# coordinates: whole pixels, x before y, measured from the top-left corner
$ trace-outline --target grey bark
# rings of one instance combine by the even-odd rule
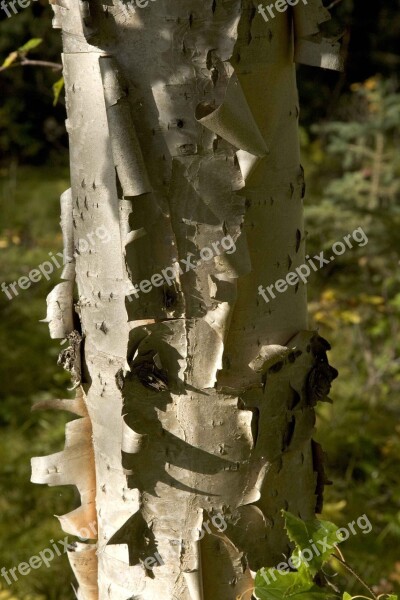
[[[329,17],[319,0],[299,4],[266,23],[251,0],[152,0],[147,7],[129,10],[122,1],[56,0],[54,26],[62,28],[71,165],[71,190],[62,195],[62,224],[68,261],[61,282],[49,298],[48,320],[52,337],[70,340],[60,359],[72,373],[78,399],[53,404],[81,415],[68,426],[65,452],[33,461],[33,482],[78,485],[83,506],[60,519],[65,531],[77,536],[94,518],[99,526],[97,540],[79,544],[69,557],[80,586],[77,597],[84,600],[158,600],[250,600],[255,570],[278,563],[290,550],[282,525],[281,508],[308,519],[320,508],[324,476],[320,448],[311,439],[315,422],[315,403],[325,397],[335,372],[327,367],[327,344],[307,327],[306,288],[301,282],[267,305],[258,293],[258,286],[273,283],[305,262],[303,211],[304,182],[297,133],[299,112],[294,61],[339,69],[338,47],[321,37],[318,25]],[[186,273],[177,272],[173,282],[135,297],[132,286],[192,254],[197,262],[200,251],[227,236],[234,240],[237,252],[221,254]],[[108,231],[110,239],[80,253],[78,242],[101,227]],[[203,522],[218,514],[227,522],[227,530],[201,534]],[[163,563],[149,568],[144,562],[157,552]]]

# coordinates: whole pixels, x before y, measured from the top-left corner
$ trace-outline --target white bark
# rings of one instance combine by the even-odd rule
[[[104,5],[96,1],[56,0],[55,25],[62,28],[71,158],[71,196],[64,194],[62,223],[66,250],[100,226],[106,228],[112,239],[83,254],[75,250],[75,261],[62,273],[65,281],[50,298],[48,315],[53,337],[69,337],[70,346],[62,361],[82,383],[81,408],[86,405],[88,414],[69,426],[65,453],[44,459],[34,459],[33,480],[44,484],[75,483],[82,493],[82,509],[61,520],[70,534],[85,526],[94,506],[98,522],[97,546],[80,544],[70,557],[83,600],[106,599],[230,600],[251,598],[252,572],[280,561],[288,547],[279,510],[285,508],[306,519],[314,514],[324,480],[318,447],[311,442],[315,402],[323,397],[334,374],[326,365],[326,345],[312,332],[307,332],[306,291],[302,283],[268,304],[258,295],[258,286],[272,283],[305,262],[302,212],[303,182],[297,135],[299,111],[293,59],[332,68],[340,66],[335,47],[320,36],[318,25],[328,17],[319,0],[310,0],[266,23],[251,0],[154,0],[146,7],[129,13],[120,0]],[[235,241],[237,252],[220,255],[177,277],[172,286],[156,287],[129,302],[132,286],[193,253],[197,258],[200,251],[228,235]],[[80,336],[71,327],[72,284],[75,272],[84,349],[80,370]],[[221,513],[229,526],[201,537],[202,522]],[[164,564],[146,568],[143,562],[158,551]],[[309,384],[324,379],[315,394]],[[63,471],[60,477],[49,471],[49,465]]]

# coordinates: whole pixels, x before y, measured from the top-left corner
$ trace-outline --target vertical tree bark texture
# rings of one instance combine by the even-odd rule
[[[33,482],[77,485],[82,497],[82,507],[59,519],[65,531],[76,536],[94,520],[98,521],[98,540],[79,544],[69,556],[80,586],[77,597],[83,600],[157,600],[230,600],[251,598],[252,573],[263,566],[277,564],[290,550],[282,525],[281,508],[310,519],[319,508],[323,479],[320,448],[311,439],[315,421],[314,406],[327,392],[335,371],[327,366],[327,343],[307,328],[306,289],[301,282],[268,304],[258,295],[258,286],[272,284],[305,261],[302,203],[304,188],[297,133],[299,112],[294,61],[338,69],[337,47],[319,34],[319,25],[329,17],[319,0],[303,1],[266,23],[252,0],[154,0],[135,10],[120,1],[54,0],[55,26],[62,29],[71,163],[71,189],[62,196],[62,224],[67,260],[61,282],[48,298],[48,318],[52,337],[70,339],[60,359],[71,372],[78,391],[76,400],[54,402],[52,407],[69,409],[81,417],[68,425],[65,452],[33,460]],[[196,268],[176,270],[172,285],[154,285],[148,293],[133,294],[133,286],[190,255]],[[237,250],[200,261],[199,252],[230,235]],[[101,228],[110,234],[108,243],[97,239],[87,252],[80,251],[79,241]],[[204,534],[203,523],[216,515],[222,515],[228,528]],[[149,560],[157,551],[162,560],[149,567]]]

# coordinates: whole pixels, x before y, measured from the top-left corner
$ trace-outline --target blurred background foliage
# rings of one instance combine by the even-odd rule
[[[346,71],[339,74],[303,66],[297,69],[302,110],[301,125],[302,157],[307,179],[306,222],[309,255],[331,250],[332,244],[362,226],[369,244],[351,249],[311,277],[309,289],[311,323],[332,343],[331,363],[341,371],[331,394],[333,403],[320,406],[317,438],[326,450],[326,470],[333,485],[326,488],[324,516],[343,526],[365,512],[374,526],[370,535],[352,536],[342,548],[346,558],[375,588],[376,593],[400,592],[400,404],[398,399],[400,390],[400,269],[399,141],[400,109],[399,68],[400,0],[332,0],[334,19],[329,26],[332,34],[343,32]],[[60,450],[64,444],[65,415],[30,412],[30,407],[39,400],[67,396],[68,378],[56,365],[60,344],[49,339],[46,326],[38,322],[45,316],[45,297],[59,277],[55,270],[51,278],[32,285],[11,301],[0,291],[1,324],[0,333],[0,429],[0,566],[9,569],[49,546],[49,541],[65,538],[53,514],[64,514],[78,504],[74,490],[30,485],[30,457]],[[54,107],[52,86],[61,77],[58,70],[30,66],[16,66],[0,72],[0,211],[0,281],[13,282],[62,248],[59,224],[59,194],[68,187],[68,154],[63,95]],[[60,63],[60,33],[51,29],[51,9],[44,0],[37,0],[10,19],[0,12],[0,63],[31,38],[43,38],[43,43],[29,53],[29,58]],[[32,572],[9,588],[0,577],[0,600],[72,600],[71,573],[64,556],[54,560],[50,568]],[[361,592],[354,580],[345,584],[348,591]]]

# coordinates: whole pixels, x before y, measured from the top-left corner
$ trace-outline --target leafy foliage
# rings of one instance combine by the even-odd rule
[[[52,85],[60,77],[59,73],[55,74],[52,69],[33,67],[15,68],[12,64],[0,73],[1,98],[0,109],[0,165],[8,166],[12,161],[34,164],[43,164],[46,158],[57,164],[66,163],[67,136],[65,130],[65,109],[61,101],[53,108],[53,98]],[[0,65],[4,64],[11,53],[16,52],[11,58],[16,64],[20,61],[21,55],[18,50],[31,40],[43,40],[42,44],[28,48],[26,58],[37,59],[60,63],[61,39],[60,32],[51,28],[52,9],[49,3],[44,0],[38,0],[12,18],[0,21]]]
[[[11,52],[8,56],[4,61],[2,65],[2,69],[10,68],[13,64],[15,66],[16,62],[19,58],[24,59],[30,51],[36,48],[44,41],[40,38],[33,38],[25,43],[16,51]]]
[[[295,573],[284,572],[272,569],[268,576],[274,580],[269,584],[267,584],[262,574],[258,571],[255,581],[255,595],[258,600],[283,600],[287,599],[296,600],[329,600],[338,597],[320,588],[315,585],[310,575],[303,566],[300,571]]]
[[[301,552],[306,549],[310,549],[310,544],[314,544],[317,549],[319,554],[312,550],[312,557],[308,562],[308,569],[313,576],[320,570],[322,566],[329,558],[332,553],[332,549],[338,542],[337,532],[338,530],[337,526],[327,521],[317,520],[304,521],[288,512],[283,512],[285,520],[285,527],[290,541],[294,542]]]
[[[322,567],[330,560],[336,548],[338,541],[338,528],[332,522],[316,519],[304,521],[289,512],[282,511],[289,540],[295,543],[291,559],[275,568],[267,569],[261,569],[256,575],[254,593],[257,600],[339,600],[339,592],[334,585],[322,587],[316,584],[316,575],[322,571]],[[352,600],[353,598],[348,592],[344,592],[341,600]],[[389,600],[399,600],[396,595],[384,595]],[[328,543],[331,548],[320,552],[320,548],[326,548]],[[376,595],[371,599],[361,596],[367,600],[377,600]],[[325,575],[325,582],[328,583],[328,579]],[[341,564],[347,564],[343,560]]]
[[[400,95],[395,82],[376,77],[352,86],[352,95],[343,111],[341,120],[319,126],[316,139],[308,130],[302,133],[303,158],[309,193],[306,199],[306,217],[309,254],[328,251],[334,242],[361,225],[368,237],[368,244],[348,251],[310,280],[310,306],[313,324],[332,344],[331,362],[341,372],[331,394],[334,404],[319,406],[318,438],[327,454],[328,477],[335,484],[326,490],[324,515],[342,526],[358,515],[362,506],[374,525],[374,533],[364,539],[353,535],[346,545],[346,551],[352,565],[368,579],[377,580],[376,589],[377,595],[399,592],[400,564],[396,550],[400,542],[400,493],[398,463],[400,452],[399,432],[400,350],[399,334],[400,294],[399,185],[400,168],[399,157]],[[355,582],[348,582],[350,592],[358,586]]]

